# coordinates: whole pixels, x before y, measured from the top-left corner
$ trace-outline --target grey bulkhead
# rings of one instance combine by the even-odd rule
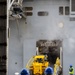
[[[23,67],[24,69],[28,61],[32,56],[36,54],[36,41],[37,41],[41,39],[49,39],[47,40],[58,39],[63,40],[63,69],[63,73],[64,75],[68,75],[68,71],[70,63],[71,65],[72,63],[75,69],[75,66],[75,37],[75,21],[70,21],[69,15],[64,15],[66,14],[60,15],[59,14],[59,7],[61,6],[66,7],[64,6],[69,6],[69,0],[35,0],[31,2],[25,2],[24,1],[23,6],[28,7],[33,7],[33,15],[31,16],[27,16],[26,22],[28,23],[26,25],[25,23],[25,19],[18,20],[19,24],[19,25],[18,27],[16,19],[15,21],[10,21],[10,31],[9,46],[8,65],[8,75],[14,75],[15,72],[20,72]],[[46,11],[48,12],[48,16],[38,16],[38,12],[40,11]],[[59,26],[60,23],[63,23],[64,26],[62,28],[60,27]]]

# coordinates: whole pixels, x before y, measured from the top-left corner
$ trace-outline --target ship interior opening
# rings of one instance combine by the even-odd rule
[[[53,67],[56,62],[57,56],[60,60],[62,66],[62,55],[61,51],[62,53],[61,49],[62,45],[62,41],[58,40],[51,40],[53,41],[45,40],[41,40],[37,41],[36,45],[38,49],[38,54],[43,54],[48,56],[48,60],[50,64],[51,67]],[[36,53],[37,55],[37,52]]]

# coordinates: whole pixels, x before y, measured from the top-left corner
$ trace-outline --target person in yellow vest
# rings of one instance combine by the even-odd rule
[[[69,72],[70,75],[74,75],[74,69],[72,65],[70,65]]]

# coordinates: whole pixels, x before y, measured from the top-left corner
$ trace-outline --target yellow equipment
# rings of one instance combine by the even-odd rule
[[[62,66],[61,66],[59,57],[57,57],[56,62],[54,65],[54,75],[60,75],[62,72]]]
[[[36,74],[41,75],[44,73],[45,67],[46,69],[49,65],[49,62],[47,60],[47,56],[43,55],[37,55],[33,57],[34,58],[30,60],[26,67],[30,70],[30,75],[38,75]]]

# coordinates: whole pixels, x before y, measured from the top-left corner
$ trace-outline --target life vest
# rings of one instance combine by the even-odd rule
[[[70,68],[69,69],[69,74],[74,74],[74,68],[72,67]]]

